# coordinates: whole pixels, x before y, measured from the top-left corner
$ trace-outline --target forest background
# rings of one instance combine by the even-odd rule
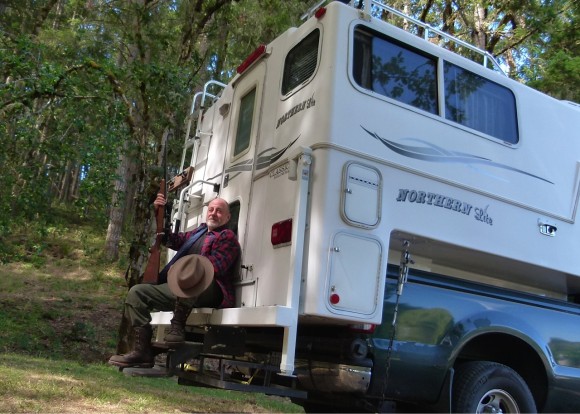
[[[0,260],[5,278],[9,264],[23,263],[46,272],[51,265],[53,274],[62,273],[65,259],[78,259],[79,249],[105,272],[113,272],[125,289],[139,281],[154,234],[150,204],[162,176],[163,137],[171,137],[168,141],[168,176],[174,175],[181,156],[185,122],[193,96],[210,78],[226,83],[235,75],[235,68],[260,44],[267,43],[289,27],[300,25],[300,16],[319,0],[0,0]],[[490,52],[500,61],[510,77],[559,99],[580,102],[580,1],[570,0],[382,0],[403,12]],[[30,346],[0,343],[4,350],[30,350]],[[0,327],[6,326],[7,314],[0,314]],[[394,17],[385,14],[374,16],[387,20]],[[18,289],[29,289],[37,280]]]

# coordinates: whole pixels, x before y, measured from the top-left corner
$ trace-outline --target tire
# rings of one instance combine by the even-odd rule
[[[518,373],[506,365],[487,361],[475,361],[462,364],[456,370],[453,383],[452,406],[455,413],[533,413],[537,412],[535,402],[530,390],[526,383]]]

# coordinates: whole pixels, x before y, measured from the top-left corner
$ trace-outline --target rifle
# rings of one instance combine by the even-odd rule
[[[155,208],[156,228],[156,236],[154,244],[149,250],[150,254],[146,269],[143,275],[141,283],[157,284],[158,282],[160,262],[161,244],[164,235],[165,215],[165,206],[158,206]],[[165,181],[163,178],[160,183],[160,187],[159,192],[166,196],[166,190]]]
[[[156,228],[156,237],[153,246],[149,249],[150,255],[148,261],[147,266],[143,275],[141,283],[158,284],[159,274],[161,249],[161,245],[165,231],[166,206],[158,206],[155,208]],[[163,142],[163,163],[164,177],[160,182],[160,186],[159,193],[160,193],[167,197],[167,189],[166,185],[167,179],[167,166],[166,162],[167,158],[167,137],[168,133],[165,134]]]

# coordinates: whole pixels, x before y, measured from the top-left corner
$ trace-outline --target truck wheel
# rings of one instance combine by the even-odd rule
[[[527,385],[518,373],[509,367],[498,363],[486,361],[475,361],[462,364],[456,370],[453,386],[453,395],[452,400],[453,412],[470,413],[526,413],[537,412],[534,399]]]

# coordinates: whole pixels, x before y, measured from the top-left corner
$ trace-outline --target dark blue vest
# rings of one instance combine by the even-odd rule
[[[207,227],[203,226],[195,230],[195,234],[192,235],[182,246],[173,257],[167,265],[163,268],[159,274],[158,284],[167,283],[167,275],[170,267],[178,260],[182,257],[187,255],[190,249],[197,240],[204,235],[207,231]]]

